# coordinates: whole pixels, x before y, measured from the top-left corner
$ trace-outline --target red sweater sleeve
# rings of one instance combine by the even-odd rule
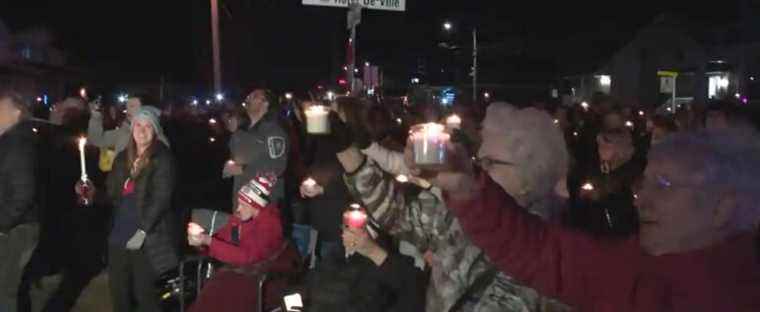
[[[226,263],[240,266],[253,264],[263,260],[269,257],[279,248],[283,241],[281,221],[276,206],[272,207],[271,206],[261,210],[259,214],[251,222],[241,223],[240,236],[240,242],[238,246],[229,241],[230,234],[232,226],[227,227],[217,235],[212,238],[212,242],[209,246],[209,255],[214,258]]]
[[[523,211],[516,202],[493,181],[484,177],[481,181],[481,195],[465,201],[459,201],[447,198],[447,206],[454,211],[468,236],[476,245],[483,249],[498,269],[539,290],[542,294],[557,298],[583,311],[592,311],[609,302],[624,303],[629,292],[635,268],[627,259],[631,249],[629,244],[609,244],[595,240],[590,236],[564,228],[559,225],[547,223],[538,217]]]

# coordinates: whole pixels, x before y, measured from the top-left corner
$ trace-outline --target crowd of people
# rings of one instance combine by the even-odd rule
[[[44,276],[59,273],[64,278],[44,305],[44,311],[69,311],[92,278],[107,271],[113,311],[156,311],[177,309],[159,289],[167,279],[187,273],[176,269],[196,254],[214,260],[215,270],[205,269],[206,282],[188,306],[190,311],[250,311],[261,305],[270,310],[280,305],[283,294],[298,293],[309,311],[760,311],[760,209],[756,205],[760,191],[760,138],[753,109],[727,100],[662,107],[622,105],[620,100],[600,94],[586,102],[567,105],[546,101],[527,103],[456,103],[450,106],[422,102],[410,104],[381,97],[280,98],[267,89],[256,89],[245,97],[242,104],[200,112],[192,105],[185,107],[156,102],[146,95],[129,96],[124,108],[76,97],[64,98],[46,112],[28,104],[22,95],[8,90],[0,95],[0,312],[30,311],[29,289]],[[445,162],[432,168],[419,161],[409,135],[411,126],[432,122],[446,126]],[[315,131],[307,112],[316,106],[327,107],[326,131]],[[259,296],[261,276],[271,270],[290,274]],[[354,227],[345,224],[346,211],[366,211],[367,222]],[[316,235],[314,247],[302,239],[304,227]],[[86,133],[88,147],[79,154],[76,139]],[[446,118],[457,115],[457,124],[451,127]]]

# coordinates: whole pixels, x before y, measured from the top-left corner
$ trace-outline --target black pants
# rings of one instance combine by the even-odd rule
[[[39,239],[39,225],[36,223],[17,225],[7,233],[0,236],[0,312],[17,312],[17,299],[19,287],[25,267],[30,259]]]
[[[122,247],[109,246],[109,262],[108,266],[110,290],[113,304],[114,312],[131,312],[135,311],[144,312],[157,312],[161,311],[158,293],[155,283],[158,277],[148,258],[143,251],[130,251]]]

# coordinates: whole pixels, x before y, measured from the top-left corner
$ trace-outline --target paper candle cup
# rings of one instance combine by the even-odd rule
[[[344,212],[343,217],[343,222],[347,227],[354,228],[362,228],[366,225],[368,216],[366,211],[357,204],[352,204],[348,210]]]
[[[427,123],[414,126],[411,131],[410,138],[413,147],[415,164],[426,169],[430,169],[444,164],[446,157],[446,145],[450,139],[450,135],[444,131],[444,126],[436,123]]]
[[[329,110],[326,106],[318,105],[313,105],[306,109],[305,111],[307,127],[307,132],[311,134],[326,134],[330,133],[330,128],[328,116]]]

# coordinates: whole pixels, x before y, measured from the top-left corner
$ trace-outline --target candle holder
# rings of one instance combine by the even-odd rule
[[[368,215],[365,209],[358,204],[351,204],[348,209],[343,214],[343,222],[345,226],[352,228],[363,228],[366,226]]]
[[[76,185],[77,193],[77,197],[78,195],[77,201],[80,206],[91,206],[94,201],[94,196],[95,188],[93,183],[86,177],[82,177],[79,181],[78,180]]]
[[[308,107],[305,111],[306,120],[307,128],[307,133],[312,134],[330,134],[330,126],[328,117],[329,113],[329,108],[325,106],[321,105],[315,105]]]
[[[410,138],[413,145],[414,157],[414,163],[422,169],[435,169],[443,165],[446,159],[446,145],[450,139],[450,135],[444,131],[444,126],[436,123],[418,124],[411,129]]]

